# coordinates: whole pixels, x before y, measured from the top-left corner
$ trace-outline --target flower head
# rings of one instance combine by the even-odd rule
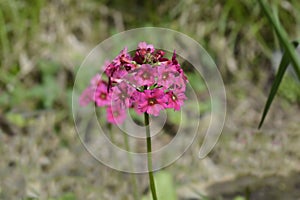
[[[103,80],[101,74],[96,74],[92,79],[89,86],[83,92],[79,99],[80,105],[84,106],[93,101],[98,106],[107,108],[107,119],[109,123],[118,124],[123,122],[126,117],[126,109],[134,108],[137,113],[147,113],[155,116],[159,115],[160,111],[169,108],[176,110],[180,110],[183,105],[186,98],[185,94],[187,79],[176,57],[176,52],[174,51],[171,59],[165,58],[165,52],[160,49],[156,50],[153,45],[144,42],[140,42],[132,57],[128,52],[126,47],[110,62],[106,62],[104,72],[106,76]]]

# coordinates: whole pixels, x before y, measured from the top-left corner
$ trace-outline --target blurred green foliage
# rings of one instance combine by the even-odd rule
[[[160,171],[155,174],[155,180],[158,198],[159,199],[177,200],[178,199],[177,196],[173,178],[171,174],[169,172],[165,171]],[[143,200],[152,200],[151,194],[147,196],[142,199]]]
[[[0,66],[5,67],[8,71],[12,72],[17,72],[16,68],[18,68],[17,63],[19,58],[19,54],[25,49],[29,49],[32,48],[31,42],[35,35],[39,32],[40,24],[40,17],[42,7],[45,6],[44,1],[45,0],[0,0],[0,47],[1,51],[0,56]],[[10,66],[14,66],[13,68]]]
[[[247,199],[241,196],[237,196],[239,197],[236,197],[232,200],[245,200]]]
[[[295,80],[295,78],[289,75],[286,75],[283,79],[279,88],[278,93],[281,96],[289,102],[292,103],[300,103],[300,85],[299,81]]]

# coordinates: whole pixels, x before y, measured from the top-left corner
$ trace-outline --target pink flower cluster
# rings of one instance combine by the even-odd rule
[[[158,116],[161,110],[169,108],[179,111],[186,98],[185,94],[187,79],[177,60],[175,50],[171,59],[166,58],[164,51],[154,49],[154,46],[145,42],[141,42],[132,56],[128,53],[127,48],[124,48],[116,58],[111,62],[107,62],[104,68],[104,75],[97,74],[91,81],[89,86],[85,89],[80,97],[80,105],[84,106],[93,101],[97,107],[106,107],[107,111],[107,121],[114,124],[120,124],[126,119],[126,109],[133,108],[136,112],[140,114],[145,112],[154,116]]]

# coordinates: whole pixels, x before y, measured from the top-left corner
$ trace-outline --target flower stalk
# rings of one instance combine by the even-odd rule
[[[150,186],[151,191],[153,199],[153,200],[157,200],[157,196],[156,192],[155,183],[153,175],[152,157],[152,153],[151,138],[150,132],[149,119],[149,114],[145,112],[144,114],[144,118],[146,131],[147,151],[147,155],[148,171]]]

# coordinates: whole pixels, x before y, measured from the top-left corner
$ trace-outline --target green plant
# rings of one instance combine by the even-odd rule
[[[274,29],[277,36],[281,45],[284,47],[285,52],[283,56],[277,73],[273,84],[264,109],[261,120],[259,124],[259,128],[261,127],[269,110],[273,100],[277,92],[283,77],[290,62],[291,63],[292,63],[294,69],[299,80],[300,80],[300,61],[298,57],[294,47],[298,47],[299,43],[298,41],[294,41],[292,44],[289,40],[286,32],[284,28],[280,25],[279,21],[274,14],[274,10],[272,14],[272,12],[270,8],[265,2],[264,0],[258,0],[259,3],[264,13],[268,19],[270,24],[271,24]]]

